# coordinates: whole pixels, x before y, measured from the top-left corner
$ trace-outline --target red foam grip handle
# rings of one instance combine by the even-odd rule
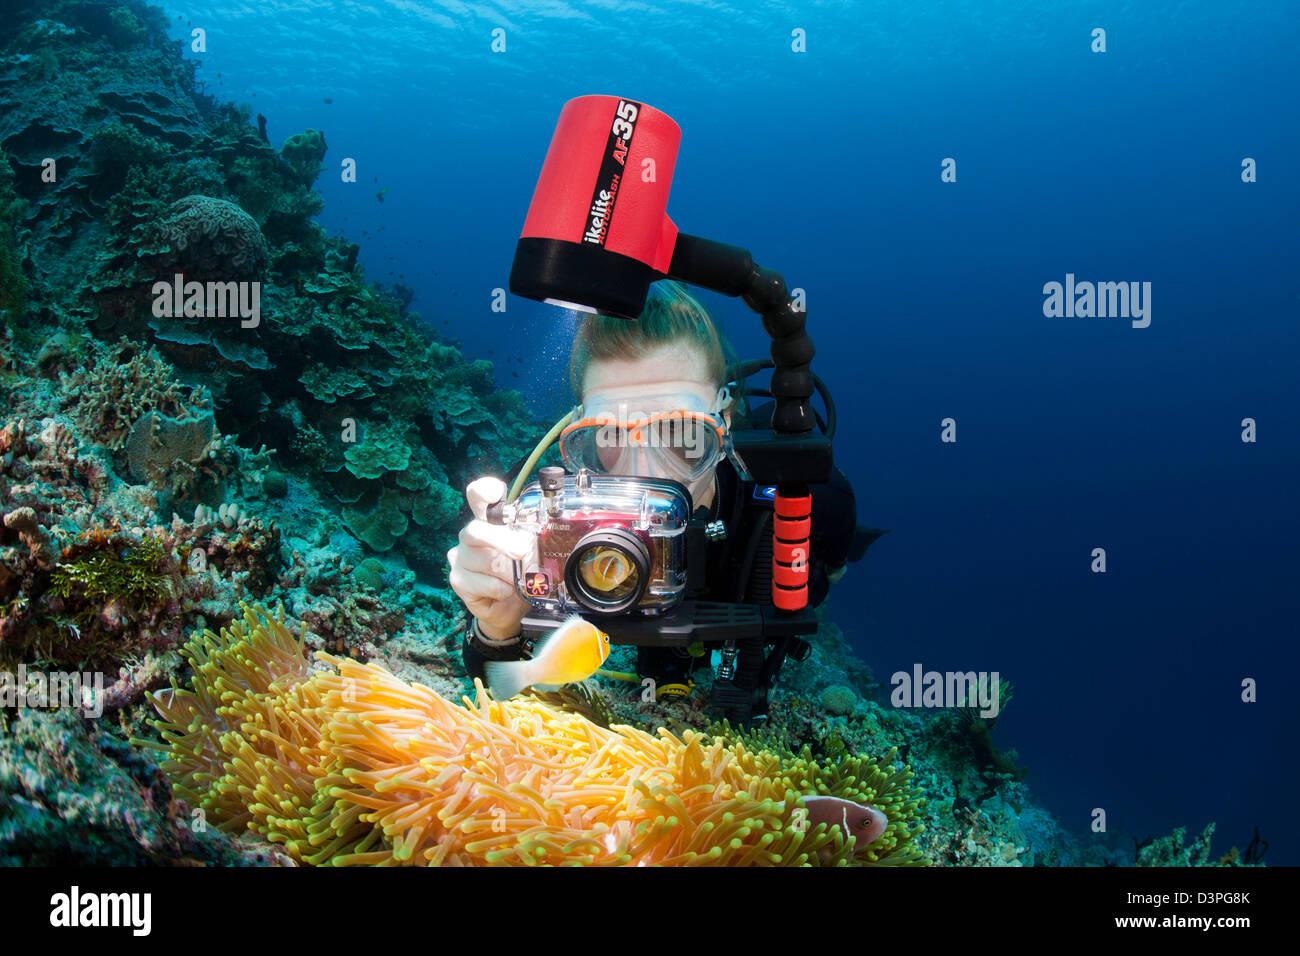
[[[806,570],[796,570],[788,565],[784,565],[774,561],[773,568],[773,584],[788,588],[799,588],[806,587]]]
[[[785,565],[792,565],[798,561],[807,562],[809,554],[808,542],[806,540],[795,542],[775,541],[773,555],[775,560]]]
[[[775,517],[773,528],[776,539],[787,541],[806,541],[811,535],[811,518],[795,519]]]
[[[774,606],[783,610],[799,610],[807,606],[807,588],[802,588],[795,590],[785,590],[778,588],[774,588],[772,593]]]
[[[812,495],[787,496],[777,493],[774,499],[773,533],[772,594],[774,607],[784,610],[799,610],[807,606],[810,550]]]
[[[788,497],[777,493],[774,498],[774,510],[777,517],[798,518],[810,516],[812,508],[812,498],[810,494],[793,497]]]

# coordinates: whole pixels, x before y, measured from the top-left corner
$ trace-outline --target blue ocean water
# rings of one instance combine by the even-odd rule
[[[1298,788],[1296,706],[1300,441],[1298,253],[1300,9],[1284,0],[1224,12],[1217,3],[805,3],[774,5],[597,2],[463,4],[380,0],[368,4],[166,2],[178,40],[207,31],[200,74],[213,94],[265,113],[272,143],[311,126],[327,137],[323,225],[360,243],[368,277],[414,288],[414,308],[549,415],[567,407],[563,376],[571,327],[557,310],[510,296],[506,315],[491,312],[493,290],[505,287],[518,234],[561,105],[573,96],[608,92],[663,109],[684,128],[669,213],[682,231],[740,245],[806,293],[818,371],[840,407],[835,459],[857,488],[860,522],[892,529],[831,593],[832,614],[888,690],[889,674],[913,669],[998,671],[1016,690],[994,738],[1017,751],[1040,800],[1083,839],[1098,807],[1112,832],[1140,838],[1217,822],[1215,853],[1248,844],[1257,825],[1272,864],[1300,863],[1300,828],[1289,804]],[[1120,318],[1046,318],[1043,285],[1081,281],[1151,282],[1149,327]],[[768,340],[743,303],[700,292],[741,356],[766,355]],[[357,159],[358,183],[337,176],[344,156]],[[1258,702],[1242,702],[1244,679],[1258,681]],[[1256,420],[1257,442],[1241,441],[1244,418]],[[1106,549],[1106,573],[1092,572],[1094,548]],[[956,442],[940,441],[943,419],[955,420]],[[1243,159],[1255,160],[1258,181],[1242,182]],[[956,160],[956,182],[941,181],[944,159]],[[1106,51],[1093,52],[1094,29],[1105,29]]]

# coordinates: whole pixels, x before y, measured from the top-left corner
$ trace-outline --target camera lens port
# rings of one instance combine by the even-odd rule
[[[644,543],[633,532],[620,528],[608,528],[591,532],[580,539],[568,558],[564,572],[567,589],[576,601],[589,611],[599,614],[618,614],[634,606],[644,593],[649,576],[650,556]]]

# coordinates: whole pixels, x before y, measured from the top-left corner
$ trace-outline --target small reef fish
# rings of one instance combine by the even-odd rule
[[[530,685],[559,685],[583,680],[595,673],[610,654],[609,636],[578,615],[574,615],[535,645],[532,659],[519,661],[489,661],[484,664],[484,673],[492,694],[499,700],[509,699]]]
[[[810,830],[821,823],[840,827],[844,834],[856,838],[855,849],[859,849],[875,841],[884,833],[888,825],[888,818],[883,812],[868,804],[859,803],[842,798],[827,796],[803,795],[799,799],[807,810],[807,820]],[[829,848],[823,847],[822,857],[829,856]]]
[[[804,794],[797,799],[807,811],[805,821],[808,831],[820,824],[839,827],[844,834],[856,838],[855,851],[864,847],[878,839],[888,827],[888,818],[882,811],[868,804],[858,803],[844,798]],[[822,847],[818,852],[822,862],[828,862],[832,855],[830,847]],[[782,800],[778,805],[784,807]]]

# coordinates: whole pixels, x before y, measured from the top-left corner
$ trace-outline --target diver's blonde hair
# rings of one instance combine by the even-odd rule
[[[676,280],[663,280],[653,284],[640,317],[634,321],[616,317],[588,315],[583,318],[574,341],[569,364],[570,387],[576,400],[582,401],[585,376],[592,361],[615,359],[635,360],[644,357],[665,344],[682,342],[695,345],[700,352],[708,380],[718,387],[726,382],[730,349],[707,310]]]

